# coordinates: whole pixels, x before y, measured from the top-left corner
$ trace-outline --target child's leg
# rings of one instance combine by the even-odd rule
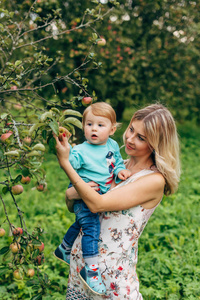
[[[78,235],[80,231],[80,228],[78,223],[76,222],[71,225],[64,237],[62,242],[57,248],[54,253],[55,257],[66,263],[69,265],[70,263],[70,259],[71,249],[75,240]]]
[[[80,227],[78,221],[77,223],[77,219],[70,227],[64,237],[62,242],[57,248],[54,253],[55,256],[62,261],[63,261],[69,265],[70,263],[70,255],[72,246],[80,231]],[[82,207],[82,201],[80,201],[78,200],[74,206],[78,212]]]
[[[99,215],[91,213],[85,204],[83,202],[83,208],[81,212],[77,215],[79,224],[81,226],[83,233],[82,241],[82,245],[83,257],[85,262],[85,266],[80,273],[80,277],[89,288],[96,294],[101,294],[99,295],[105,294],[106,289],[104,284],[102,281],[101,275],[98,264],[98,245],[100,230],[100,226]]]

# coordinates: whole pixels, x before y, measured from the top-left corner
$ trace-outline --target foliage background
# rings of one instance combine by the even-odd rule
[[[121,137],[134,110],[144,105],[158,101],[168,106],[177,120],[181,143],[182,176],[179,191],[174,195],[164,199],[152,217],[140,240],[138,271],[141,289],[144,299],[188,299],[200,299],[199,281],[200,271],[199,264],[200,244],[199,217],[200,171],[198,162],[200,154],[199,131],[199,81],[200,77],[199,68],[199,2],[178,0],[164,1],[154,0],[119,1],[120,5],[116,8],[113,1],[102,1],[102,12],[106,15],[101,19],[95,9],[99,1],[26,0],[10,1],[2,0],[0,8],[0,27],[1,31],[0,58],[1,71],[0,102],[1,111],[8,111],[19,121],[25,116],[28,123],[34,123],[40,114],[48,110],[53,106],[62,109],[71,107],[82,112],[81,98],[90,95],[97,100],[107,101],[116,109],[118,120],[122,122],[122,127],[115,135],[116,140],[122,145]],[[43,167],[46,173],[47,189],[44,193],[37,193],[34,182],[24,188],[24,193],[17,197],[17,201],[25,216],[27,226],[31,231],[36,225],[44,229],[43,239],[45,246],[45,263],[38,268],[48,275],[48,291],[41,299],[64,299],[69,269],[53,257],[52,253],[60,242],[66,230],[74,219],[74,215],[67,211],[64,201],[64,194],[69,181],[59,167],[54,155],[49,153],[46,146]],[[26,285],[26,281],[14,280],[11,271],[0,279],[0,294],[2,299],[37,299],[37,290]],[[24,20],[23,39],[18,41],[20,46],[27,42],[30,46],[15,48],[13,42],[17,37],[22,19]],[[10,203],[8,195],[5,195],[9,215],[13,223],[18,223],[17,213]],[[79,29],[84,13],[88,7],[87,21],[97,19],[96,23]],[[0,239],[0,246],[10,245],[9,229],[6,225],[6,237]],[[48,13],[54,22],[40,29]],[[100,48],[96,42],[100,36],[106,38],[106,45]],[[27,13],[34,2],[37,8],[31,17]],[[1,224],[6,220],[2,208],[0,214]],[[13,104],[22,104],[22,110],[14,109]],[[57,29],[67,31],[65,34],[57,35]],[[89,62],[83,68],[79,68],[85,59]],[[77,131],[79,140],[81,140],[81,132]],[[22,138],[28,133],[22,130]],[[33,46],[33,41],[41,41]],[[52,38],[45,38],[50,34]]]

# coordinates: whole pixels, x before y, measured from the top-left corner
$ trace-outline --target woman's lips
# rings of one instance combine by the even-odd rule
[[[128,144],[126,144],[126,148],[130,150],[134,150],[134,148]]]

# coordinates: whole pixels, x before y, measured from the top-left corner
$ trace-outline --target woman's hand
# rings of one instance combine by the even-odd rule
[[[60,139],[54,134],[53,135],[56,141],[56,146],[57,156],[60,166],[63,167],[63,165],[64,161],[69,159],[70,147],[68,140],[65,133],[64,132]]]
[[[68,188],[66,192],[66,199],[65,197],[66,204],[68,208],[68,209],[70,212],[74,212],[73,209],[74,201],[81,199],[75,188],[73,186],[69,188]],[[100,189],[98,184],[92,181],[87,183],[90,187],[97,191],[101,190]]]
[[[69,201],[77,200],[81,199],[80,195],[79,195],[76,190],[73,186],[69,188],[68,188],[66,192],[66,197],[68,200]],[[92,181],[91,181],[87,183],[91,188],[97,191],[101,190],[100,189],[98,184]]]
[[[92,188],[97,191],[100,191],[99,185],[95,182],[94,181],[90,181],[89,183],[88,181],[88,185]]]

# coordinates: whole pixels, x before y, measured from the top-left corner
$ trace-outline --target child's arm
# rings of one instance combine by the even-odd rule
[[[124,180],[125,180],[131,176],[131,171],[126,169],[119,171],[118,176],[119,179]]]

